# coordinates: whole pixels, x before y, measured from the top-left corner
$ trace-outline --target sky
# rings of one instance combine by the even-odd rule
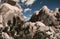
[[[19,3],[23,10],[22,13],[24,14],[25,20],[29,20],[32,15],[35,11],[40,10],[45,4],[49,9],[54,10],[56,8],[60,8],[60,0],[19,0]]]

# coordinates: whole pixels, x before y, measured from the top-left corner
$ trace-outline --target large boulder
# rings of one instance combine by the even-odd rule
[[[23,15],[21,6],[15,1],[11,0],[2,0],[1,4],[0,5],[0,39],[17,39],[15,38],[19,39],[17,38],[21,39],[19,38],[20,36],[19,32],[22,33],[20,32],[21,28],[19,28],[23,25],[24,21],[24,15]],[[19,37],[18,35],[19,33]]]
[[[3,4],[1,4],[1,6],[0,6],[0,15],[2,15],[2,18],[1,18],[3,22],[4,26],[7,26],[7,23],[10,22],[10,23],[13,23],[13,20],[15,20],[16,21],[16,19],[18,19],[22,21],[24,20],[24,17],[21,11],[22,9],[15,6],[13,6],[7,3],[3,3]],[[3,19],[2,18],[3,18]]]

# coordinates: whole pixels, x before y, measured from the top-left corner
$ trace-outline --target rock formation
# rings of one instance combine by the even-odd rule
[[[7,25],[8,22],[11,21],[12,24],[14,19],[13,18],[17,19],[16,18],[19,18],[20,20],[24,20],[24,17],[21,11],[22,9],[21,9],[21,6],[19,6],[19,8],[17,6],[15,6],[16,4],[14,3],[14,1],[11,0],[11,1],[9,0],[8,3],[3,3],[0,5],[0,14],[1,16],[0,17],[1,17],[0,19],[2,19],[2,20],[0,20],[2,22],[2,24],[4,24],[4,26],[9,26]],[[13,3],[14,3],[15,5],[12,6]],[[10,1],[11,3],[9,3]],[[11,1],[12,1],[12,2]],[[13,3],[12,2],[13,2]],[[12,3],[12,4],[11,3]]]
[[[59,21],[59,26],[60,24],[60,8],[56,8],[54,12],[53,11],[55,18],[56,16],[58,23]]]
[[[50,8],[49,10],[47,6],[43,6],[39,11],[35,11],[30,20],[28,21],[36,24],[33,25],[36,26],[37,26],[35,30],[35,32],[33,36],[33,39],[60,39],[59,37],[60,31],[59,32],[60,28],[59,30],[60,26],[60,8],[57,8],[53,11],[50,10]]]
[[[24,22],[24,16],[21,11],[22,11],[21,5],[20,7],[19,5],[16,1],[12,0],[2,0],[0,7],[0,39],[60,39],[60,9],[58,8],[57,8],[52,12],[50,9],[49,10],[47,6],[44,6],[40,9],[42,10],[36,11],[35,12],[32,16],[30,20],[28,22]]]
[[[60,17],[59,13],[60,14],[59,9],[56,9],[54,12],[51,12],[51,10],[50,9],[49,10],[47,6],[43,6],[40,11],[37,12],[37,11],[32,16],[30,20],[32,22],[40,21],[43,22],[45,25],[47,25],[47,26],[56,26],[59,25],[59,23],[60,21],[56,21],[59,20]],[[57,17],[57,16],[59,16]],[[57,15],[58,14],[58,15]]]
[[[20,26],[24,23],[21,23],[24,21],[24,17],[21,11],[22,11],[22,9],[20,5],[15,1],[11,0],[2,0],[2,1],[0,5],[0,39],[14,39],[13,35],[12,37],[13,33],[15,34],[15,31],[11,31],[14,30],[14,27],[19,26]]]
[[[48,39],[46,38],[51,39],[53,39],[51,38],[56,39],[53,37],[55,34],[55,32],[53,28],[55,27],[51,27],[47,26],[41,22],[32,22],[34,23],[30,22],[26,22],[22,27],[23,30],[24,28],[24,34],[27,34],[24,36],[28,35],[29,37],[29,35],[33,37],[30,38],[35,39]]]

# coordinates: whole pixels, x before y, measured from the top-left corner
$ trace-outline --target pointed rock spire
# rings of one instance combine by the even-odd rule
[[[46,5],[45,5],[40,9],[46,12],[46,13],[50,13],[48,12],[50,11]]]
[[[59,8],[56,8],[54,11],[56,14],[59,10]]]
[[[30,20],[31,22],[35,22],[40,21],[44,23],[45,25],[50,26],[55,26],[60,24],[57,22],[57,19],[54,15],[52,11],[52,14],[50,8],[49,10],[47,6],[43,6],[40,10],[40,11],[37,12],[36,10],[35,12],[32,16]],[[55,10],[58,11],[58,9]]]

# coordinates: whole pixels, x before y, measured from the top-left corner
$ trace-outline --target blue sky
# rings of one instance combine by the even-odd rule
[[[49,9],[54,10],[56,8],[60,8],[60,0],[20,0],[19,3],[21,6],[23,10],[24,11],[22,11],[25,16],[26,20],[28,20],[34,12],[34,11],[39,10],[40,10],[42,6],[46,5]]]

